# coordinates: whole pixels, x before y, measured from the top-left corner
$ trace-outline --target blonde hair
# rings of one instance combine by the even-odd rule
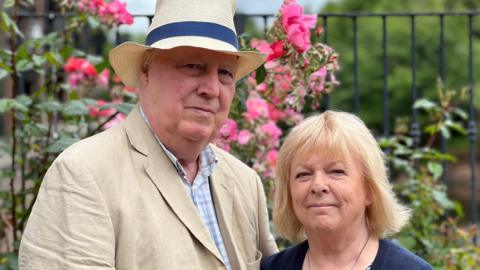
[[[397,233],[408,221],[410,216],[410,211],[397,200],[388,179],[384,155],[373,136],[360,118],[352,114],[344,112],[327,111],[319,115],[308,117],[292,130],[286,138],[280,150],[276,167],[276,174],[273,213],[273,222],[277,233],[291,241],[296,242],[302,241],[305,237],[303,226],[296,216],[293,209],[289,183],[292,163],[297,156],[318,151],[333,157],[343,159],[347,154],[351,154],[355,162],[360,165],[367,192],[371,199],[371,204],[367,206],[365,215],[368,229],[371,235],[380,238]]]

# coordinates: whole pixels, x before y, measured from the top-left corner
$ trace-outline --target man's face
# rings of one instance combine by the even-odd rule
[[[153,129],[159,138],[169,147],[177,147],[172,142],[198,142],[206,144],[214,138],[228,116],[232,100],[235,93],[235,76],[237,65],[237,57],[235,56],[198,48],[186,47],[180,47],[166,51],[161,51],[152,59],[146,72],[141,74],[139,91],[141,105],[148,118]]]

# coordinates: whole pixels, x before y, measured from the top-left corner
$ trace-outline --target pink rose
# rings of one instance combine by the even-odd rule
[[[252,39],[250,43],[251,47],[263,53],[268,54],[272,53],[272,50],[270,44],[265,40]]]
[[[97,84],[102,87],[108,87],[109,83],[110,72],[109,69],[105,69],[97,76],[96,81]]]
[[[75,88],[78,87],[79,83],[83,80],[84,80],[85,76],[83,74],[74,72],[75,73],[68,74],[67,78],[67,82],[68,84],[71,88]]]
[[[277,121],[281,120],[285,118],[285,113],[277,108],[278,107],[273,104],[269,104],[269,119],[274,120],[272,121]]]
[[[282,57],[286,52],[283,48],[285,44],[285,42],[283,41],[276,41],[270,45],[271,51],[271,53],[267,56],[266,61],[268,61],[266,62],[275,60],[278,58]]]
[[[261,117],[268,117],[268,103],[263,99],[259,97],[257,98],[248,98],[246,102],[246,106],[247,112],[245,113],[245,117],[249,120],[255,120]]]
[[[248,143],[250,139],[250,132],[248,130],[244,129],[238,133],[238,136],[237,141],[240,145],[244,145]]]
[[[227,119],[222,127],[219,132],[220,135],[228,141],[231,141],[236,140],[237,136],[237,124],[234,120],[230,119]]]
[[[92,105],[86,106],[88,107],[90,112],[88,113],[93,117],[108,117],[114,114],[116,111],[114,108],[104,109],[99,108],[108,103],[105,100],[101,99],[99,100],[97,100],[97,102],[95,106],[90,106]]]
[[[309,87],[314,91],[318,93],[321,93],[324,89],[324,85],[326,80],[327,74],[327,70],[326,66],[323,66],[323,67],[311,74],[309,80]]]
[[[127,11],[126,7],[126,3],[123,3],[118,0],[116,0],[110,3],[104,3],[98,10],[98,15],[100,16],[102,20],[108,22],[106,23],[110,23],[113,18],[113,23],[120,24],[127,24],[129,25],[133,23],[133,18],[131,14]]]
[[[282,133],[281,129],[277,127],[277,126],[274,121],[270,121],[265,124],[261,126],[261,130],[270,137],[274,139],[278,139]]]
[[[281,9],[281,20],[283,28],[287,36],[287,40],[292,44],[299,53],[303,53],[310,48],[310,29],[314,28],[316,24],[316,15],[303,15],[303,7],[299,5],[292,1],[284,4]]]
[[[273,168],[277,165],[276,164],[278,156],[278,151],[274,149],[273,149],[268,152],[267,151],[266,157],[268,165]]]

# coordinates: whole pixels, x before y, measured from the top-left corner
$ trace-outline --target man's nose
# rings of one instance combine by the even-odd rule
[[[202,80],[197,90],[199,95],[209,98],[216,97],[219,95],[220,91],[220,85],[219,76],[217,70],[215,69],[216,70],[211,70],[207,71],[203,77],[202,75]]]

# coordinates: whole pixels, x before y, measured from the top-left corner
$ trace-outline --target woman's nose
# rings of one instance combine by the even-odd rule
[[[320,174],[315,174],[314,178],[313,179],[310,192],[313,194],[318,195],[325,194],[329,192],[329,189],[328,184],[324,176]]]

